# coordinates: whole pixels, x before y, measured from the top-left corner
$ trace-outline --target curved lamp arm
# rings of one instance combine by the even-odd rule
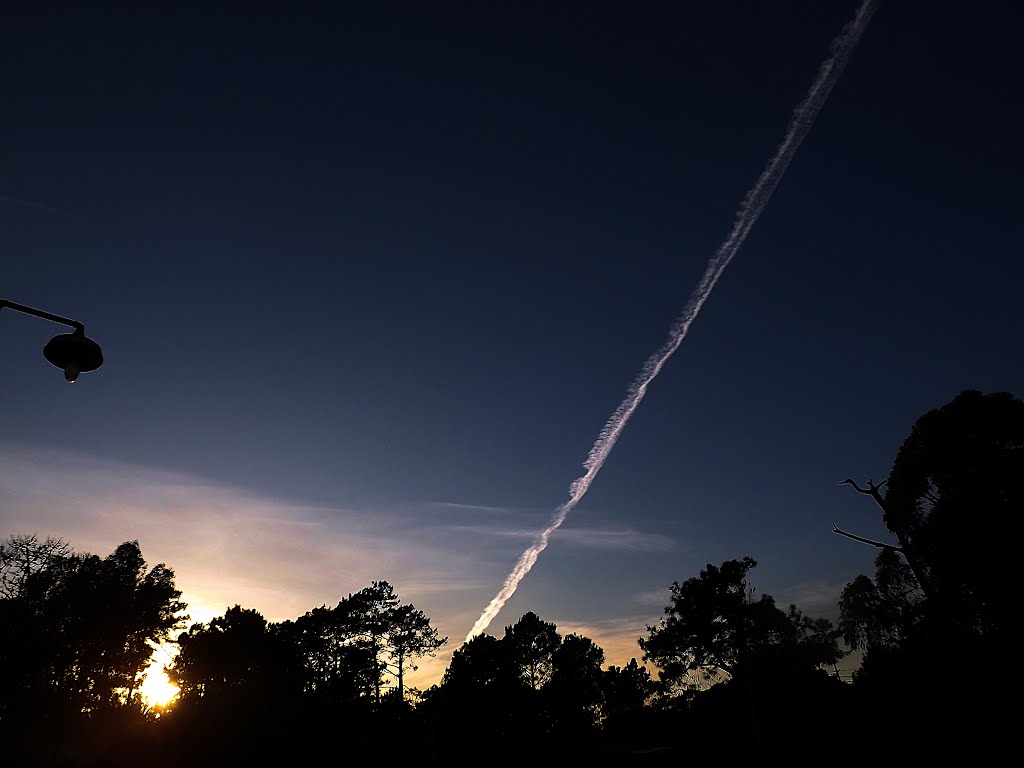
[[[0,299],[0,310],[7,308],[62,324],[69,326],[84,334],[84,324],[74,320],[63,317],[4,299]]]

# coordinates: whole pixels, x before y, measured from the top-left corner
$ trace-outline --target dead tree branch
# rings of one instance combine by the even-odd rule
[[[881,549],[886,549],[899,552],[903,552],[902,547],[885,543],[870,539],[858,536],[840,529],[833,522],[833,533],[864,543],[874,546]]]
[[[888,478],[877,484],[870,480],[867,481],[867,488],[862,487],[850,478],[848,478],[838,484],[841,485],[846,484],[851,486],[859,493],[871,496],[882,510],[886,511],[885,500],[881,493],[881,489],[887,484]]]

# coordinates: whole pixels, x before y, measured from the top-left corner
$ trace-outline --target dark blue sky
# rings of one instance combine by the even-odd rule
[[[40,5],[5,10],[0,28],[0,238],[3,297],[81,320],[104,348],[106,365],[69,388],[38,352],[57,327],[5,311],[0,326],[4,365],[0,434],[9,458],[57,450],[118,466],[110,481],[157,471],[336,514],[338,536],[356,513],[367,530],[378,516],[415,539],[482,554],[463,591],[434,609],[457,640],[492,596],[532,531],[564,497],[599,429],[685,302],[855,4],[792,2],[639,3],[247,4]],[[830,534],[832,520],[868,536],[886,535],[874,509],[836,481],[883,477],[915,418],[967,388],[1024,392],[1021,237],[1022,119],[1018,5],[884,2],[770,204],[678,352],[655,383],[589,494],[498,621],[508,623],[525,610],[587,626],[657,612],[670,581],[693,576],[707,563],[750,554],[761,562],[751,579],[764,590],[828,614],[843,584],[870,568],[874,552]],[[0,486],[0,518],[17,531],[43,518],[11,471]],[[132,534],[160,556],[161,541],[107,527],[112,546]],[[372,576],[408,584],[397,535],[395,570]],[[64,514],[89,501],[68,487]],[[341,583],[323,588],[342,595],[366,584]]]

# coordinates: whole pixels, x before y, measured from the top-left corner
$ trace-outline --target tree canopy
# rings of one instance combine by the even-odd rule
[[[756,564],[752,557],[730,560],[717,567],[710,564],[696,577],[671,585],[670,602],[661,621],[648,629],[648,637],[638,641],[646,659],[654,662],[661,671],[661,680],[677,688],[700,687],[706,683],[771,668],[806,671],[833,664],[844,655],[837,645],[838,634],[827,620],[812,620],[805,617],[792,605],[788,613],[778,608],[770,595],[761,594],[758,598],[746,575]]]
[[[874,580],[862,575],[849,584],[842,596],[842,628],[851,647],[890,648],[923,635],[1000,644],[1008,643],[1007,630],[1014,625],[1016,560],[1024,501],[1024,402],[1007,393],[988,394],[967,389],[946,405],[921,415],[899,449],[887,480],[864,489],[848,480],[858,490],[872,496],[882,512],[882,520],[899,545],[881,546]]]
[[[171,631],[181,626],[185,607],[175,586],[173,572],[162,563],[148,570],[137,541],[124,542],[105,558],[86,553],[73,553],[60,540],[13,536],[3,545],[7,591],[0,603],[0,662],[5,682],[0,692],[0,713],[14,706],[23,712],[54,709],[88,713],[116,707],[134,698],[156,643],[169,639]]]

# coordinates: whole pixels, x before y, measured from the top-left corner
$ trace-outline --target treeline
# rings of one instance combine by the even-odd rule
[[[415,761],[429,765],[589,764],[632,765],[700,760],[808,762],[969,757],[977,761],[1011,743],[1019,684],[1014,652],[1020,519],[1024,506],[1024,403],[1008,394],[967,392],[917,420],[884,481],[844,481],[877,507],[893,541],[877,541],[837,529],[854,546],[878,547],[875,575],[856,577],[841,594],[838,626],[756,592],[749,577],[756,563],[750,556],[713,565],[669,588],[664,617],[639,631],[638,656],[623,666],[606,666],[603,650],[589,637],[559,633],[556,625],[528,612],[497,635],[481,634],[454,650],[441,682],[424,692],[406,689],[405,673],[446,643],[423,612],[404,602],[383,580],[288,622],[268,622],[257,611],[236,606],[208,623],[181,627],[184,610],[172,571],[162,564],[148,569],[136,542],[126,542],[105,558],[73,551],[63,540],[12,535],[0,548],[0,733],[7,765],[126,765],[183,759],[194,765],[301,763],[328,758],[335,763]],[[179,651],[168,671],[181,695],[165,712],[148,710],[138,691],[154,643],[176,641]],[[851,684],[840,680],[836,665],[850,649],[864,656]]]

